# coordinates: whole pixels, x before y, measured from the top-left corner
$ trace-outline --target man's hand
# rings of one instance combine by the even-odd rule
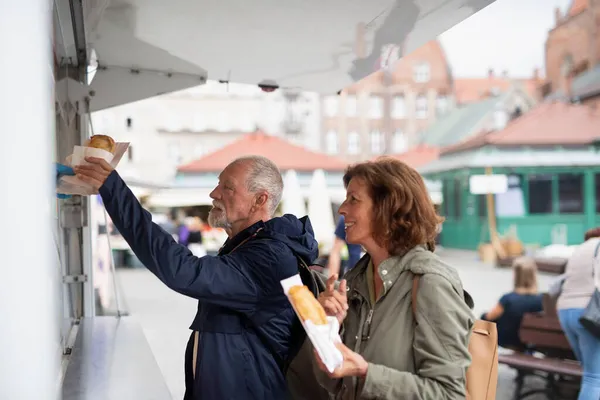
[[[333,274],[328,278],[326,286],[326,290],[321,293],[318,298],[319,303],[322,305],[325,311],[328,316],[335,316],[340,324],[341,325],[346,316],[348,306],[346,288],[346,281],[342,280],[337,290],[335,288],[335,283],[338,277],[337,274]]]
[[[85,160],[91,165],[81,165],[74,167],[77,178],[84,182],[89,184],[98,191],[113,170],[109,163],[104,160],[104,159],[92,157],[86,157]]]
[[[368,363],[360,354],[354,352],[342,343],[335,344],[336,346],[341,352],[343,356],[343,364],[332,372],[332,373],[327,370],[316,350],[314,350],[314,353],[317,364],[322,371],[326,372],[329,377],[335,379],[350,376],[364,377],[367,375]]]

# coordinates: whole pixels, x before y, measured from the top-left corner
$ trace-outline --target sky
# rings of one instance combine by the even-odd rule
[[[544,46],[548,31],[555,26],[555,8],[560,7],[564,14],[572,0],[498,0],[446,32],[439,37],[451,65],[455,77],[482,77],[487,75],[489,69],[493,68],[498,75],[505,70],[513,77],[527,77],[532,76],[534,68],[540,68],[540,73],[544,72]]]

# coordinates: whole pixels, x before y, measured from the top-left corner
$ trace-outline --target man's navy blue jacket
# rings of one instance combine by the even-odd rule
[[[224,400],[229,399],[252,400],[278,400],[286,398],[286,382],[277,360],[287,358],[295,314],[280,285],[280,281],[298,273],[298,264],[294,252],[310,265],[318,256],[318,247],[309,219],[288,215],[255,224],[227,241],[218,256],[195,257],[187,248],[175,242],[171,235],[152,222],[150,214],[144,210],[119,175],[114,170],[100,189],[104,204],[114,224],[141,262],[171,289],[199,300],[197,314],[190,328],[199,332],[199,339],[195,381],[192,376],[193,333],[186,349],[186,400]]]

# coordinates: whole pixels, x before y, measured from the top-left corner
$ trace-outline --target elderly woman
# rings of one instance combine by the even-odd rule
[[[358,164],[349,168],[344,175],[347,196],[339,211],[345,218],[347,242],[361,245],[367,253],[341,283],[338,289],[334,289],[335,276],[330,277],[327,290],[320,295],[319,300],[329,315],[335,315],[342,324],[341,334],[343,343],[340,347],[344,357],[343,365],[329,374],[316,353],[314,365],[319,383],[338,399],[465,399],[466,371],[470,363],[468,340],[473,321],[472,313],[465,301],[461,282],[456,271],[433,253],[437,226],[443,220],[436,213],[421,176],[413,169],[400,161],[384,158],[377,161]],[[414,284],[418,287],[414,312],[412,296]]]

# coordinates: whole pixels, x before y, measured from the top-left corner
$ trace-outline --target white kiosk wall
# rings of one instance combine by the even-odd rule
[[[0,364],[0,394],[3,399],[51,399],[56,397],[60,346],[58,337],[57,292],[55,253],[53,249],[51,216],[49,206],[54,198],[52,180],[53,126],[52,75],[48,70],[52,64],[50,35],[51,29],[51,3],[46,0],[32,0],[24,1],[0,0],[0,49],[2,60],[0,64],[0,115],[3,144],[0,148],[0,219],[2,226],[0,249],[3,270],[0,282],[0,353],[2,357]]]

